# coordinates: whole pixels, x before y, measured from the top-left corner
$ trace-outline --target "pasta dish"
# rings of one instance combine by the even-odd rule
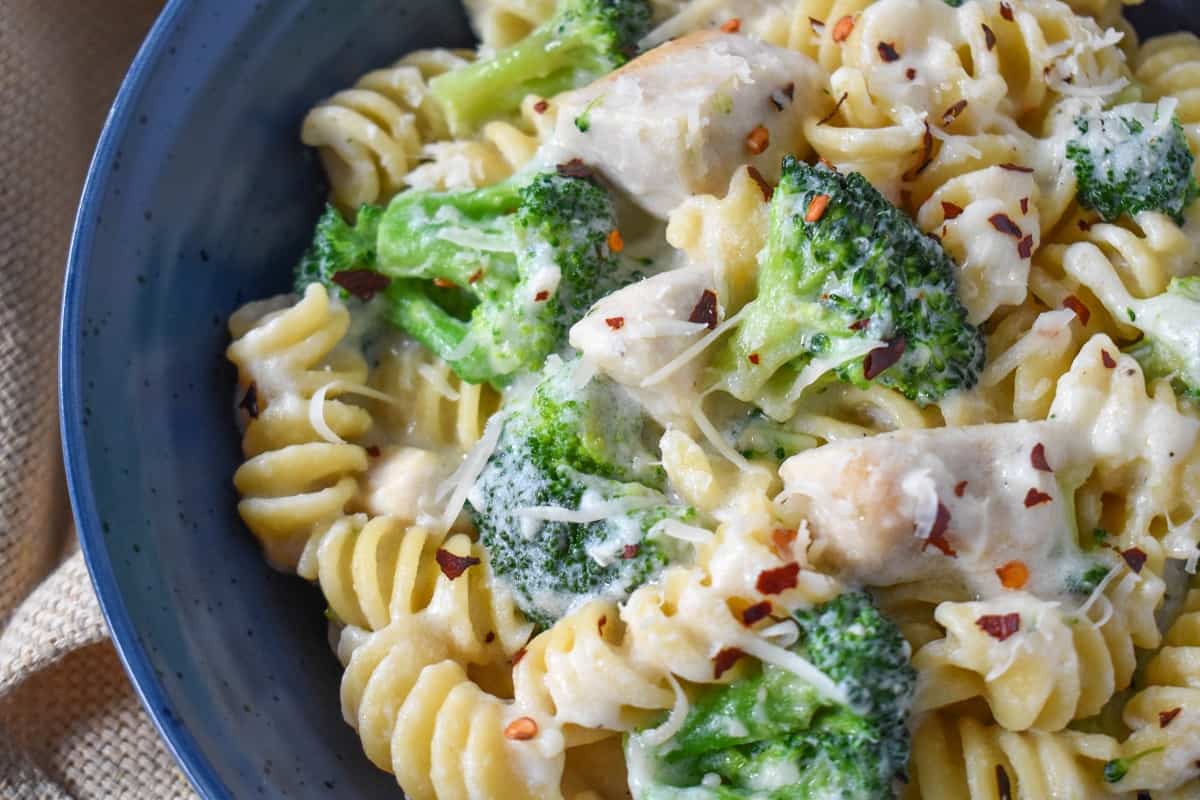
[[[415,800],[489,798],[682,800],[1200,798],[1200,260],[1200,39],[1184,32],[1142,42],[1111,0],[466,0],[479,49],[413,51],[311,109],[299,133],[324,164],[331,200],[294,272],[294,293],[247,304],[229,320],[244,462],[234,477],[241,516],[273,566],[318,584],[343,674],[340,703],[368,758]]]

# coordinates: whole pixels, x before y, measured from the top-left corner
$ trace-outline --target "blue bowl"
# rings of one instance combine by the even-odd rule
[[[244,301],[288,290],[290,271],[325,200],[320,170],[298,138],[301,119],[312,103],[352,83],[357,76],[417,47],[471,44],[471,35],[457,3],[438,0],[272,1],[172,0],[151,32],[122,87],[92,164],[77,221],[64,302],[61,403],[67,467],[82,546],[119,651],[144,701],[192,782],[206,798],[399,796],[394,780],[366,762],[355,734],[342,720],[337,689],[340,669],[327,644],[322,602],[305,582],[272,573],[236,515],[231,479],[240,457],[232,413],[234,372],[223,360],[227,317]]]
[[[355,734],[341,719],[338,697],[339,666],[326,645],[323,605],[313,589],[269,570],[236,515],[231,477],[240,460],[232,413],[234,372],[224,361],[225,319],[242,302],[288,289],[290,268],[302,249],[326,194],[314,158],[298,141],[299,122],[312,103],[413,48],[471,42],[457,2],[446,0],[265,0],[253,3],[218,0],[171,0],[140,52],[119,95],[91,166],[75,231],[64,302],[61,405],[68,475],[83,549],[119,651],[146,705],[190,779],[206,798],[399,796],[391,778],[368,765]],[[1133,13],[1145,33],[1200,26],[1193,0],[1154,0]]]

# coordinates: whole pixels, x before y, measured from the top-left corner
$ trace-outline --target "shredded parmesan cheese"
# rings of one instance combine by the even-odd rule
[[[657,384],[668,378],[700,354],[719,338],[739,323],[749,307],[748,306],[715,327],[708,334],[650,375],[643,379],[640,388],[648,388]]]
[[[643,741],[653,746],[658,746],[665,743],[681,730],[686,719],[690,706],[688,698],[681,685],[674,675],[667,673],[667,678],[675,694],[675,702],[667,719],[657,727],[646,731],[639,736]]]

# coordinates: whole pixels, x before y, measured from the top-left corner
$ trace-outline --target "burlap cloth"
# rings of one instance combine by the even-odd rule
[[[119,82],[162,0],[0,0],[0,798],[165,798],[194,796],[132,691],[111,643],[75,540],[62,476],[56,409],[56,347],[62,275],[73,218],[90,155]]]

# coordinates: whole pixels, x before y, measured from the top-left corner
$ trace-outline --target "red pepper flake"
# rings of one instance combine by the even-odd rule
[[[825,125],[835,117],[844,103],[848,98],[848,91],[840,97],[831,111],[817,122],[817,125]],[[831,169],[835,171],[837,170],[822,157],[821,162]]]
[[[614,331],[619,330],[624,326],[624,317],[620,316],[615,317],[610,317],[605,319],[605,323]]]
[[[550,293],[548,290],[540,290],[535,294],[534,298],[535,302],[544,302],[549,299]]]
[[[766,151],[770,145],[770,134],[767,128],[759,124],[747,134],[745,141],[747,150],[753,155],[759,155]]]
[[[1002,764],[995,764],[995,772],[997,788],[998,800],[1013,800],[1011,784],[1008,774],[1005,768]]]
[[[624,249],[625,245],[623,237],[619,230],[614,228],[608,235],[607,242],[610,251],[614,253],[621,253]]]
[[[850,324],[849,329],[853,331],[860,331],[868,327],[870,323],[870,318],[863,318],[865,319],[860,319]]]
[[[840,173],[836,165],[835,165],[823,156],[818,159],[818,164],[835,173]],[[849,94],[844,94],[842,99],[844,100]]]
[[[472,285],[476,283],[481,280],[484,274],[484,270],[481,268],[475,271],[468,279],[468,284]]]
[[[1021,173],[1030,174],[1034,173],[1034,169],[1026,166],[1015,164],[1010,162],[1006,162],[998,165],[1002,169]]]
[[[1020,625],[1020,616],[1018,612],[1001,615],[984,615],[976,620],[976,625],[990,636],[1000,641],[1004,641],[1019,631]]]
[[[760,363],[760,355],[757,353],[752,353],[748,355],[748,359],[752,364],[757,365]]]
[[[831,199],[830,195],[821,194],[813,197],[807,208],[804,221],[808,223],[814,223],[819,221],[824,215]]]
[[[769,100],[777,111],[781,111],[794,100],[795,82],[790,82],[779,90],[772,92]]]
[[[1000,14],[1006,21],[1013,22],[1014,20],[1013,8],[1006,2],[1000,2]]]
[[[757,576],[756,587],[759,592],[765,595],[779,594],[788,589],[795,588],[798,584],[798,577],[800,570],[800,565],[796,562],[791,562],[777,568],[763,571]]]
[[[1019,200],[1021,210],[1023,215],[1027,215],[1029,208],[1029,197],[1024,197]]]
[[[1182,709],[1181,707],[1176,707],[1166,711],[1162,711],[1158,713],[1160,728],[1165,728],[1181,713]]]
[[[441,277],[433,278],[433,284],[440,288],[453,288],[457,285],[448,279]]]
[[[511,661],[512,666],[516,667],[525,656],[527,652],[525,647],[522,647],[513,654]]]
[[[903,336],[899,336],[882,346],[870,351],[864,359],[864,377],[868,380],[872,380],[899,361],[905,352],[906,346],[906,340]]]
[[[567,177],[585,179],[591,179],[594,175],[594,170],[578,158],[574,158],[564,163],[557,165],[556,169],[558,174],[563,177]]]
[[[945,535],[951,518],[950,512],[946,506],[939,502],[935,519],[927,539],[922,548],[923,553],[930,546],[935,547],[945,555],[949,557],[957,557],[956,551],[951,545]]]
[[[1018,253],[1020,258],[1024,260],[1031,258],[1034,247],[1034,240],[1032,235],[1026,235],[1018,244]]]
[[[730,647],[721,649],[713,658],[714,672],[714,679],[718,679],[727,671],[733,667],[736,663],[744,654],[742,650]]]
[[[1063,306],[1073,311],[1082,325],[1086,326],[1090,319],[1090,309],[1074,295],[1068,295],[1063,302]]]
[[[1106,350],[1102,350],[1101,353],[1103,365],[1109,369],[1116,369],[1117,363],[1111,354]]]
[[[633,559],[638,555],[639,549],[639,544],[628,544],[623,547],[621,559],[628,560]]]
[[[689,315],[688,322],[706,325],[710,330],[715,328],[718,323],[718,310],[717,295],[713,290],[705,289]]]
[[[753,625],[770,614],[772,610],[772,605],[770,601],[762,601],[762,602],[752,605],[744,609],[742,613],[742,621],[745,626],[749,627]]]
[[[835,25],[832,34],[833,41],[839,43],[843,42],[849,38],[853,31],[855,26],[855,21],[852,15],[847,15],[839,19]]]
[[[900,55],[895,48],[894,43],[890,42],[879,42],[877,45],[877,50],[882,60],[887,63],[895,62],[900,59]]]
[[[1047,472],[1054,472],[1048,463],[1046,457],[1044,444],[1039,442],[1032,448],[1031,455],[1031,463],[1036,470]]]
[[[965,98],[955,103],[944,111],[942,117],[942,123],[943,127],[948,127],[965,111],[969,104]]]
[[[451,580],[457,579],[470,567],[482,563],[479,558],[471,556],[460,556],[440,547],[435,554],[435,559],[444,575]]]
[[[993,50],[997,42],[997,37],[991,28],[986,23],[981,25],[984,32],[986,47],[989,51]]]
[[[808,19],[810,27],[814,34],[819,36],[823,34],[826,26],[824,22],[815,18],[810,16]]]
[[[1024,504],[1026,508],[1031,508],[1049,502],[1053,500],[1052,496],[1041,491],[1035,488],[1030,488],[1024,500]]]
[[[490,644],[495,641],[496,635],[494,631],[488,631],[485,637],[485,643]]]
[[[989,221],[994,228],[998,231],[1018,239],[1022,238],[1023,234],[1020,228],[1004,213],[998,213],[989,217]]]
[[[257,418],[260,413],[257,386],[256,382],[252,381],[249,385],[239,404],[239,408],[246,411],[251,418]]]
[[[1130,568],[1135,573],[1140,573],[1147,559],[1147,554],[1139,548],[1134,547],[1121,552],[1122,557]]]
[[[371,300],[375,294],[384,290],[390,285],[391,279],[385,275],[366,269],[355,269],[336,272],[332,277],[332,282],[338,285],[357,298],[365,302]]]
[[[1086,220],[1080,219],[1077,223],[1078,228],[1083,232],[1088,232],[1091,230],[1092,224]]]
[[[1029,577],[1029,569],[1023,561],[1015,560],[1007,563],[996,569],[996,573],[1002,585],[1007,589],[1022,589],[1026,584]]]
[[[943,201],[941,204],[945,220],[953,220],[959,217],[964,211],[962,207],[950,202]]]
[[[925,121],[922,143],[921,159],[916,167],[903,174],[902,179],[907,182],[912,182],[925,171],[932,162],[933,138],[929,124]]]
[[[381,454],[381,450],[379,446],[375,445],[371,445],[365,448],[367,455],[373,458],[378,458]]]
[[[605,626],[607,623],[607,614],[600,616],[597,621],[597,630],[599,635],[603,636]]]
[[[548,100],[542,99],[536,102],[533,106],[534,112],[540,115],[545,113],[549,108]]]
[[[792,552],[792,546],[798,537],[798,531],[793,529],[777,528],[772,531],[772,543],[776,553],[781,559],[789,557]]]
[[[759,170],[752,165],[747,165],[747,171],[752,180],[754,180],[762,193],[765,202],[770,202],[773,196],[774,188],[765,178]]]
[[[526,741],[535,737],[538,732],[538,726],[535,720],[526,716],[515,719],[504,728],[504,735],[506,739],[517,741]]]
[[[963,497],[968,486],[969,482],[964,480],[956,484],[954,488],[954,494],[958,497]]]
[[[731,18],[720,25],[720,31],[727,33],[736,33],[740,31],[741,23],[739,18]]]
[[[912,67],[907,68],[905,73],[906,77],[909,81],[915,80],[918,73],[916,69]]]

